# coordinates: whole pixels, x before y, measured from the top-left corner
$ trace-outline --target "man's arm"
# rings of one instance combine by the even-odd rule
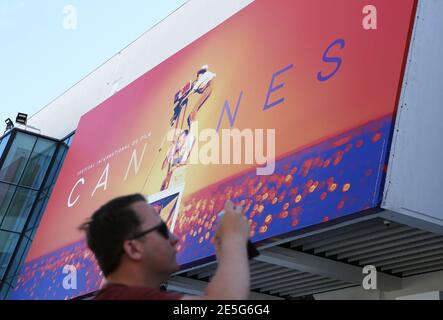
[[[234,207],[232,203],[228,201],[225,206],[225,213],[220,223],[220,225],[215,237],[215,241],[218,263],[217,269],[212,279],[208,285],[203,296],[184,296],[182,300],[243,300],[248,298],[250,285],[250,274],[248,257],[247,252],[247,243],[249,236],[249,226],[242,212],[242,207]]]

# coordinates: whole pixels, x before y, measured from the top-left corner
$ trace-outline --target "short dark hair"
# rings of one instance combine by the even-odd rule
[[[93,252],[104,275],[107,276],[116,270],[119,265],[124,252],[123,249],[123,242],[139,231],[141,222],[136,213],[130,206],[133,203],[147,200],[140,194],[133,194],[116,198],[108,202],[94,212],[89,221],[82,224],[79,229],[85,232],[88,246]]]

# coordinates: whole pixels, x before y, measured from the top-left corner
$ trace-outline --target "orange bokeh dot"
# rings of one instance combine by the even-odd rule
[[[310,193],[314,192],[317,186],[318,185],[314,184],[309,187],[309,191]]]
[[[264,209],[264,206],[262,205],[260,205],[257,210],[259,213],[262,213]]]
[[[289,203],[288,202],[284,204],[283,209],[283,210],[287,210],[289,207]]]
[[[259,229],[259,233],[263,234],[264,233],[267,231],[268,227],[265,225],[261,226]]]
[[[348,183],[347,183],[343,186],[342,191],[345,192],[346,192],[350,189],[351,185]]]
[[[299,203],[301,201],[302,197],[301,195],[297,195],[297,197],[295,199],[295,203]]]
[[[301,213],[302,209],[299,207],[295,207],[297,208],[293,208],[291,211],[291,216],[292,216],[296,217],[297,216]]]
[[[376,133],[373,137],[372,140],[372,142],[376,142],[381,139],[381,135],[380,133]]]
[[[288,211],[286,210],[279,213],[279,218],[284,219],[288,217]]]
[[[330,163],[330,159],[328,159],[324,162],[323,167],[326,168],[328,167]]]
[[[204,238],[202,237],[201,236],[198,242],[200,244],[203,242]]]
[[[276,204],[278,200],[278,198],[276,197],[272,200],[272,204]]]
[[[339,157],[335,158],[334,163],[333,161],[334,166],[338,165],[341,161],[342,160],[342,156],[337,156]]]
[[[207,232],[205,235],[205,239],[208,240],[210,236],[210,232]]]
[[[337,185],[338,184],[334,183],[330,185],[329,190],[331,192],[333,192],[335,189],[336,191]]]
[[[270,224],[272,221],[272,215],[270,214],[266,216],[265,221],[264,219],[265,224]]]

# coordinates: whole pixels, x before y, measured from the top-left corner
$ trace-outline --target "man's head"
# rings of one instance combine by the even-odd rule
[[[148,204],[143,196],[139,194],[134,194],[113,199],[94,212],[90,220],[82,225],[80,229],[85,231],[89,248],[93,251],[100,267],[106,277],[122,270],[131,270],[145,274],[166,278],[172,273],[178,270],[175,247],[178,241],[173,235],[165,231],[161,218],[152,206]]]

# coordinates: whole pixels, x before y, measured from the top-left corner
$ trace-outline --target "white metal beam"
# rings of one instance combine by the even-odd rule
[[[324,276],[361,286],[364,275],[361,267],[351,265],[316,256],[293,250],[279,247],[273,247],[262,251],[260,256],[254,259],[264,262],[277,265],[291,269]],[[378,289],[385,291],[397,290],[401,288],[401,279],[381,272],[377,272]]]
[[[204,291],[208,284],[208,282],[193,279],[180,276],[175,276],[168,281],[167,289],[169,290],[191,295],[198,295],[200,296],[204,294]],[[249,299],[254,300],[282,300],[283,298],[265,294],[254,292],[250,292]]]

